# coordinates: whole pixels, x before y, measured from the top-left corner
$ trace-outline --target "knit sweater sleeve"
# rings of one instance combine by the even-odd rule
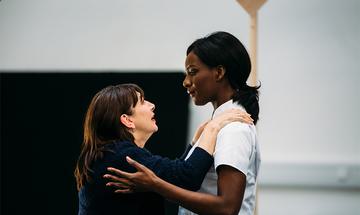
[[[188,153],[192,147],[192,145],[191,144],[187,144],[187,148],[186,146],[184,153],[178,158],[181,160],[185,160],[186,157]]]
[[[206,174],[209,169],[213,163],[213,157],[202,148],[196,147],[194,151],[190,157],[186,161],[182,159],[174,159],[174,160],[156,155],[151,154],[150,152],[145,149],[133,148],[133,150],[128,152],[130,157],[152,170],[157,176],[175,185],[186,189],[195,191],[199,189]]]

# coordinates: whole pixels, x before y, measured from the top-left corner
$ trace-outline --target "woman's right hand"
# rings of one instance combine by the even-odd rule
[[[210,154],[212,155],[214,153],[216,142],[217,135],[220,130],[226,125],[232,122],[237,122],[235,121],[244,122],[250,124],[252,124],[253,120],[251,119],[250,115],[243,111],[239,109],[230,109],[220,114],[207,123],[205,127],[202,132],[203,132],[203,134],[201,138],[198,146],[206,151]]]
[[[215,117],[207,123],[206,127],[216,128],[218,130],[222,129],[223,127],[232,122],[238,121],[241,122],[249,124],[253,124],[253,120],[251,117],[251,115],[246,112],[239,109],[238,109],[232,108],[234,109],[227,110]]]

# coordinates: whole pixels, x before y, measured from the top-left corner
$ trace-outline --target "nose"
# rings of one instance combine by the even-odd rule
[[[186,75],[183,81],[183,87],[188,88],[191,86],[191,83],[188,77],[188,75]]]
[[[152,103],[148,101],[148,103],[152,111],[156,110],[155,109],[155,104]]]

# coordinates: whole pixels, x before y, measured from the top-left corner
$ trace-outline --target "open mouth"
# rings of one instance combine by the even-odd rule
[[[192,97],[194,97],[195,93],[195,91],[189,91],[188,89],[187,93]]]

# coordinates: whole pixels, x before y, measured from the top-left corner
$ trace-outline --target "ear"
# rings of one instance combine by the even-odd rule
[[[134,123],[131,119],[127,114],[122,114],[120,117],[120,122],[128,128],[135,128],[135,124]]]
[[[215,73],[215,80],[218,82],[222,80],[223,80],[223,79],[225,75],[225,68],[221,65],[218,66],[214,69],[216,70]]]

